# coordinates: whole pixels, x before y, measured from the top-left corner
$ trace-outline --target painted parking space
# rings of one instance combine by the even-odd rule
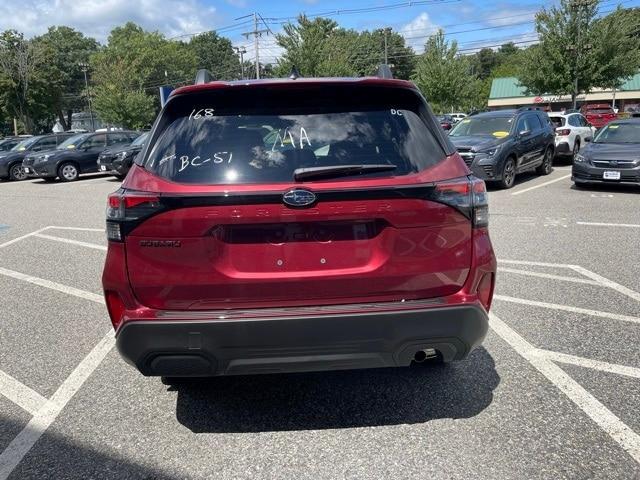
[[[168,389],[155,378],[144,378],[118,358],[98,284],[106,244],[99,223],[43,226],[0,242],[0,294],[14,300],[0,307],[12,315],[0,335],[0,406],[3,422],[0,434],[0,478],[66,478],[235,478],[242,476],[293,478],[353,478],[424,474],[439,478],[510,478],[587,477],[632,478],[640,473],[636,382],[640,373],[635,346],[640,338],[640,293],[631,276],[622,270],[600,269],[570,253],[557,254],[551,247],[543,255],[507,248],[508,237],[499,219],[494,239],[501,264],[490,332],[483,346],[463,362],[436,368],[342,372],[214,379]],[[15,260],[26,247],[37,252],[36,260]],[[62,253],[74,257],[69,270],[57,263]],[[493,192],[497,203],[510,192]],[[597,238],[598,227],[582,226]],[[611,388],[628,392],[616,397]],[[537,190],[559,187],[562,181]],[[635,241],[623,235],[621,244]],[[111,188],[96,179],[97,187]]]

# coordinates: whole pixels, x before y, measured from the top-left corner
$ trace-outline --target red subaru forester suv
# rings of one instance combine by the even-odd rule
[[[403,366],[433,358],[446,362],[461,359],[481,343],[486,333],[497,265],[489,236],[487,195],[483,181],[472,177],[416,87],[408,81],[372,77],[349,79],[287,79],[227,82],[213,81],[180,88],[173,93],[154,124],[147,143],[122,186],[108,198],[107,219],[108,250],[103,278],[106,302],[121,355],[146,376],[185,377]]]

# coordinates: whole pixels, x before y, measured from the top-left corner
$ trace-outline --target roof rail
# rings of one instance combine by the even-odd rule
[[[394,79],[391,69],[388,64],[380,64],[378,68],[376,75],[378,78],[387,79]]]
[[[199,69],[196,74],[195,83],[195,85],[208,83],[214,80],[212,74],[206,69]]]

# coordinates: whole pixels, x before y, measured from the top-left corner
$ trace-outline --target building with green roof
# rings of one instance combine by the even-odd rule
[[[571,95],[530,95],[516,77],[502,77],[493,80],[487,106],[492,109],[510,108],[534,105],[553,111],[558,111],[564,108],[571,108]],[[579,106],[585,103],[603,103],[614,104],[618,110],[633,113],[640,113],[640,72],[629,79],[617,91],[596,89],[588,94],[580,94],[577,99]]]

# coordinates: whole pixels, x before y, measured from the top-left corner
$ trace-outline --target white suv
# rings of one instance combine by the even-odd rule
[[[556,135],[555,140],[555,147],[556,156],[568,156],[572,158],[576,155],[587,138],[592,140],[597,129],[591,125],[583,115],[579,113],[568,113],[550,112],[548,115],[552,124],[555,128]]]
[[[468,116],[464,113],[456,112],[458,113],[454,113],[450,114],[455,124],[456,124],[461,120],[467,117]]]

